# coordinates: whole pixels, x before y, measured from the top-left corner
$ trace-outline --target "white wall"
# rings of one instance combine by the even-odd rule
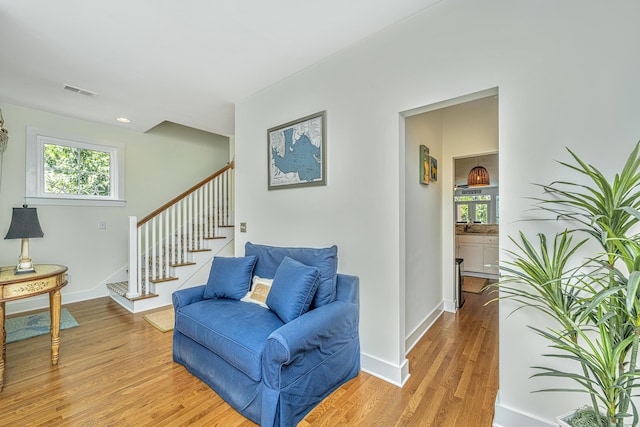
[[[112,141],[125,144],[126,207],[37,206],[39,219],[44,233],[43,239],[30,239],[30,254],[35,263],[63,264],[69,267],[70,282],[62,291],[63,303],[108,295],[102,282],[127,264],[128,236],[128,215],[135,215],[141,218],[225,165],[229,158],[228,138],[171,124],[165,124],[145,134],[61,116],[5,103],[0,103],[9,137],[8,148],[4,155],[0,187],[0,232],[5,233],[9,227],[13,207],[19,207],[24,203],[25,189],[25,141],[26,127],[31,126],[89,139],[107,145]],[[0,265],[16,265],[20,250],[20,241],[1,239],[0,244]],[[8,313],[48,306],[47,297],[37,297],[7,303]],[[107,221],[107,230],[98,230],[99,221]]]
[[[567,159],[563,146],[570,145],[589,162],[597,162],[605,173],[612,173],[640,135],[640,53],[638,49],[640,2],[624,0],[613,3],[591,0],[513,2],[509,0],[445,0],[411,19],[252,96],[236,105],[237,221],[248,221],[248,234],[237,234],[236,247],[241,254],[245,240],[267,243],[318,246],[339,244],[340,271],[361,276],[361,337],[364,366],[394,380],[403,377],[404,357],[405,278],[402,271],[404,246],[404,158],[400,112],[490,88],[499,87],[499,113],[501,197],[501,246],[522,227],[534,227],[517,221],[525,216],[537,189],[529,183],[554,179],[564,172],[552,159]],[[524,326],[532,319],[524,312],[505,319],[510,307],[501,307],[500,343],[500,400],[496,413],[533,421],[535,416],[549,422],[555,415],[566,411],[585,398],[554,394],[530,393],[543,384],[530,379],[530,366],[547,362],[538,355],[546,349]],[[321,110],[327,110],[328,148],[328,186],[267,192],[266,187],[266,128]],[[453,242],[443,238],[443,246],[432,251],[453,254]],[[456,156],[443,145],[442,159]],[[441,279],[449,283],[448,273],[442,266]],[[446,214],[443,218],[443,228],[449,227]],[[554,225],[536,225],[542,231]]]
[[[449,165],[442,159],[443,121],[443,111],[439,110],[432,112],[407,117],[405,121],[405,227],[406,231],[404,249],[405,269],[405,335],[406,341],[405,352],[410,349],[433,321],[442,311],[443,294],[441,265],[443,261],[443,253],[432,249],[442,247],[442,212],[441,208],[443,189],[441,175],[451,173]],[[438,159],[438,180],[425,185],[419,183],[420,144],[429,147],[430,155]]]

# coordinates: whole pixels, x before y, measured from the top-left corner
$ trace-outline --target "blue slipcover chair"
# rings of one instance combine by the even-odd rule
[[[342,384],[358,375],[360,366],[358,277],[337,273],[337,248],[286,248],[246,243],[244,258],[236,261],[215,258],[207,285],[180,290],[174,293],[175,325],[173,340],[173,359],[207,384],[242,415],[263,426],[295,426],[314,407]],[[212,284],[223,287],[234,281],[238,263],[242,265],[242,274],[275,279],[267,301],[272,303],[273,309],[240,300],[228,291],[212,290]],[[282,284],[296,283],[298,273],[315,283],[289,298],[289,289]],[[297,295],[312,299],[304,313],[304,309],[292,312],[288,304]],[[289,276],[285,275],[286,264]]]

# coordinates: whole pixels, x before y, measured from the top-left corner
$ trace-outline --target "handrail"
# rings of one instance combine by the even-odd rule
[[[224,167],[213,174],[187,190],[181,194],[174,198],[140,220],[137,224],[138,228],[144,224],[168,208],[205,185],[212,180],[226,171],[234,168],[234,161],[231,161]]]

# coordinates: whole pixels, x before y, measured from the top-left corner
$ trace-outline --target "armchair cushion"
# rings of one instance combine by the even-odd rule
[[[262,376],[261,370],[264,346],[271,333],[281,327],[283,323],[275,313],[258,305],[225,299],[207,299],[181,308],[176,315],[175,330],[185,335],[217,355],[231,365],[245,374],[254,381],[260,381]]]
[[[315,294],[319,283],[320,273],[319,268],[308,266],[287,256],[285,256],[277,270],[269,293],[266,302],[267,306],[278,315],[283,322],[287,323],[307,312]]]
[[[256,260],[256,256],[246,256],[237,258],[214,257],[209,276],[204,292],[204,299],[217,298],[225,298],[239,300],[244,297],[250,287],[252,275]]]
[[[245,245],[245,256],[252,255],[256,255],[257,259],[254,274],[266,278],[274,278],[276,271],[286,255],[308,266],[313,266],[318,268],[320,272],[320,279],[317,291],[311,305],[311,309],[333,302],[336,298],[336,286],[338,261],[337,254],[337,246],[334,245],[326,248],[311,248],[279,247],[254,244],[248,241]]]

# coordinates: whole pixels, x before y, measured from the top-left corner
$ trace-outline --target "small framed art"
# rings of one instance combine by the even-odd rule
[[[429,148],[424,145],[419,145],[419,157],[420,165],[419,163],[420,177],[420,184],[427,185],[429,184],[430,176],[430,163]]]
[[[430,170],[429,174],[430,176],[430,180],[434,182],[438,180],[438,163],[436,158],[432,156],[430,156]]]

